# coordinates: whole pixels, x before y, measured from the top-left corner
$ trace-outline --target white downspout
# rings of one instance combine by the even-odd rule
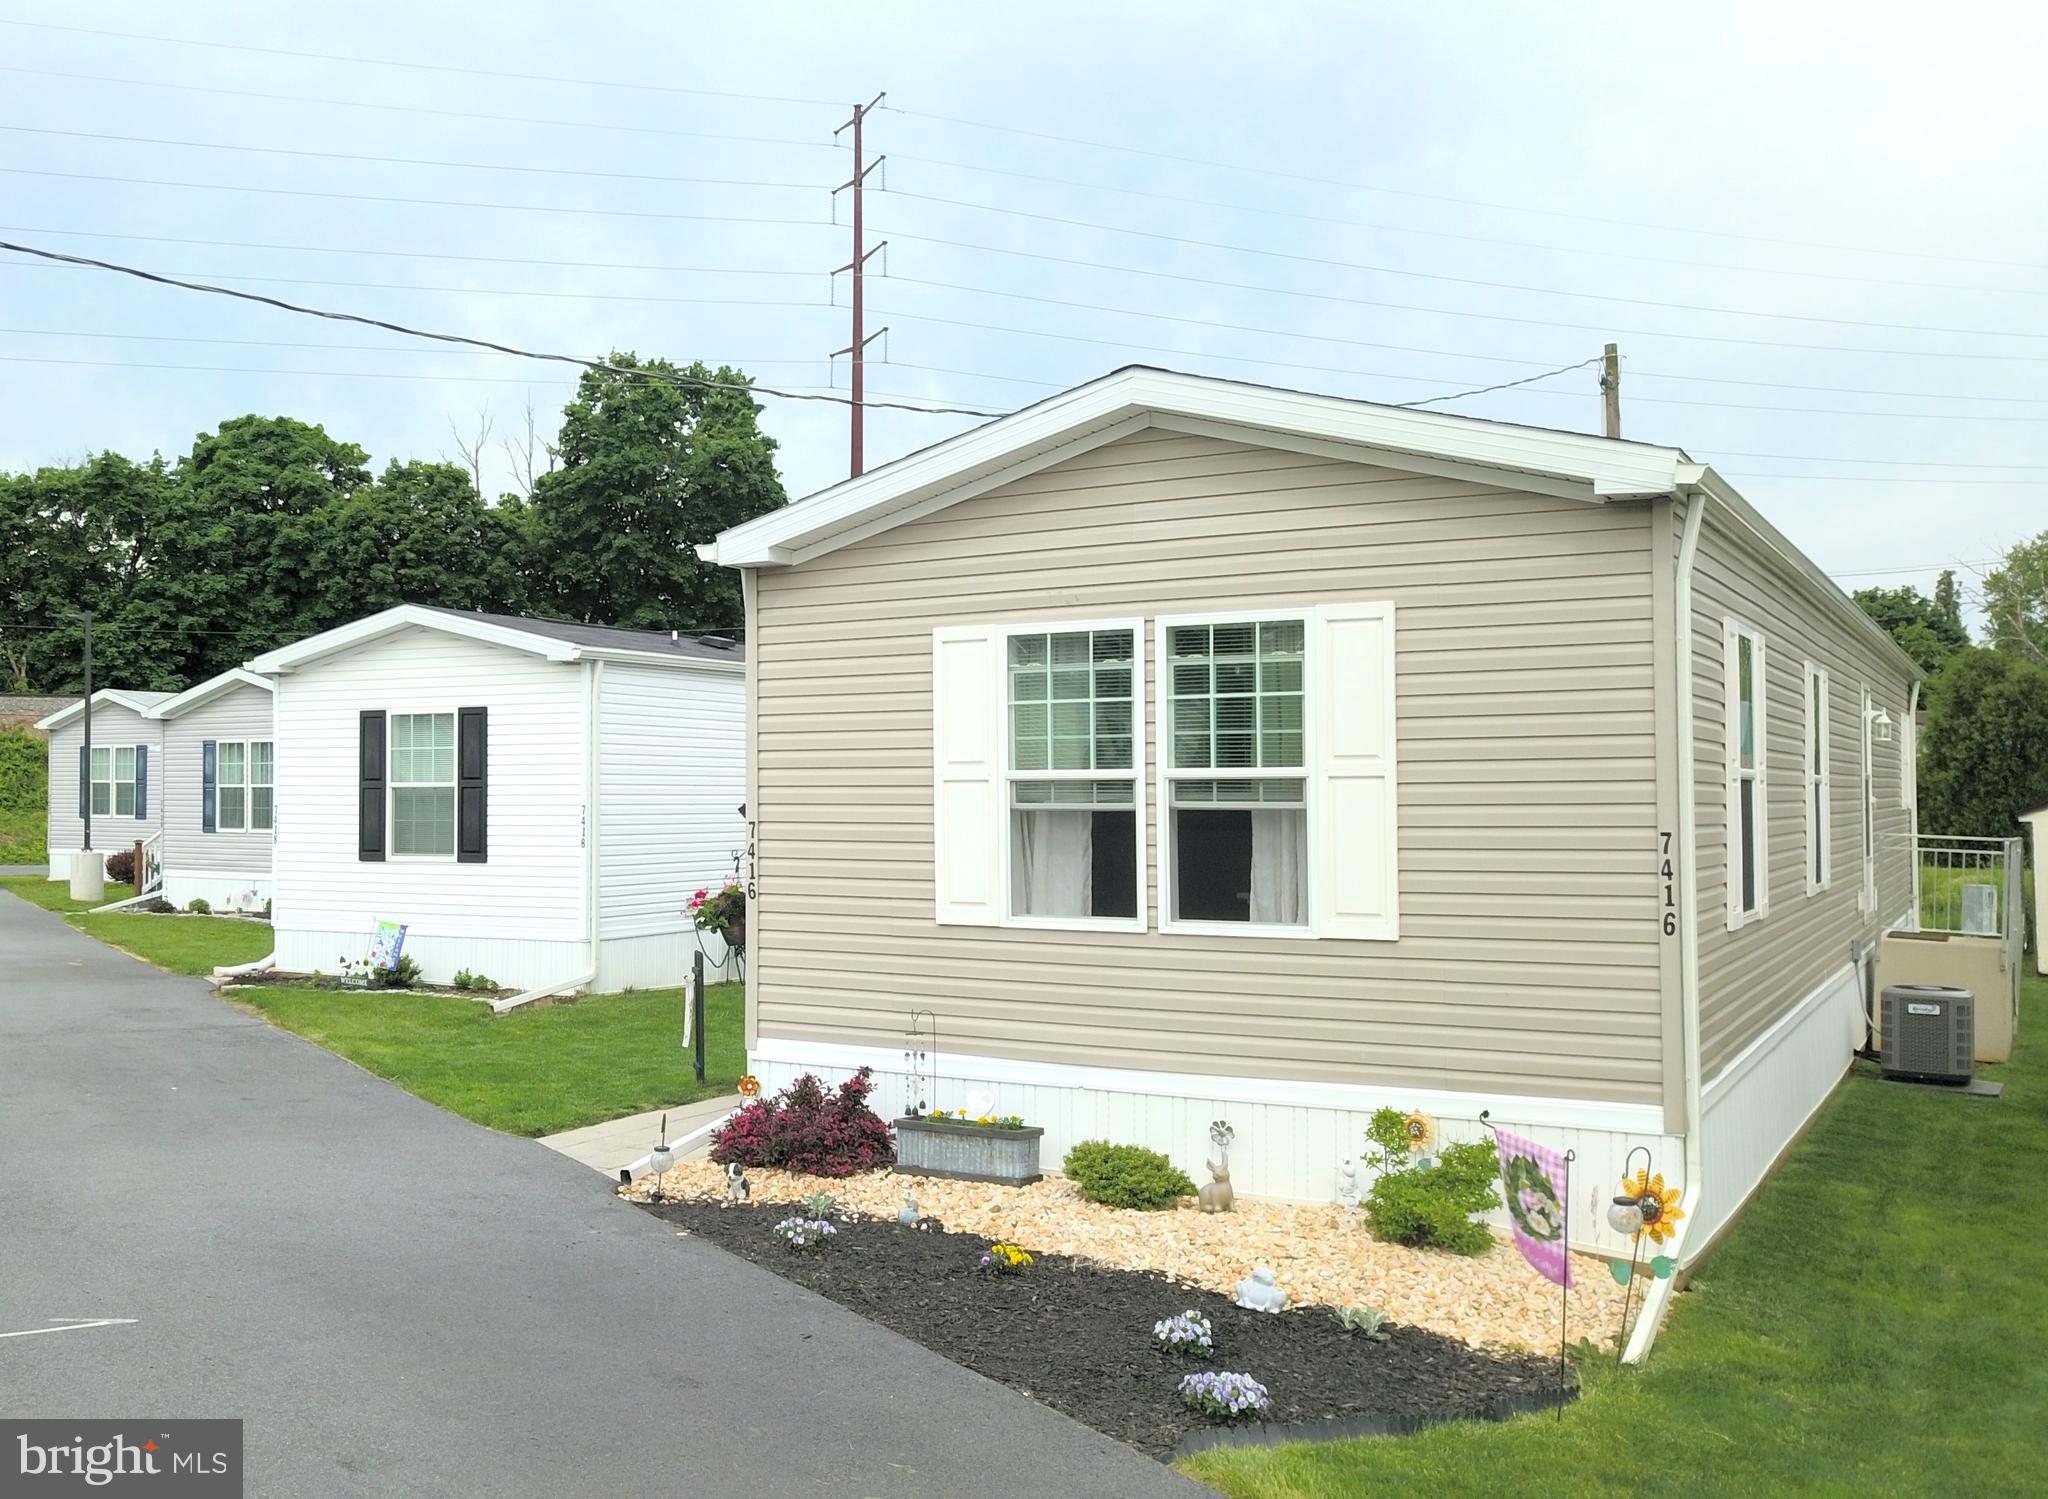
[[[1681,997],[1685,1055],[1686,1127],[1683,1150],[1686,1218],[1679,1223],[1670,1257],[1682,1261],[1690,1229],[1699,1223],[1704,1190],[1701,1137],[1703,1129],[1698,904],[1696,760],[1692,658],[1693,575],[1699,537],[1708,500],[1704,489],[1694,488],[1688,505],[1677,563],[1674,606],[1681,857],[1678,862],[1680,911]],[[1676,1277],[1651,1280],[1623,1356],[1628,1363],[1640,1363],[1649,1353],[1677,1284]]]
[[[588,986],[596,980],[599,963],[598,892],[599,825],[598,790],[599,712],[604,661],[585,659],[584,666],[585,748],[586,764],[583,830],[583,869],[588,969],[579,975],[489,1002],[494,1013],[502,1014],[532,1002]]]

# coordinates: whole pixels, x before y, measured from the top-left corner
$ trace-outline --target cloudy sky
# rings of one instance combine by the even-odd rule
[[[832,135],[853,102],[887,91],[867,141],[888,162],[867,202],[871,238],[890,241],[870,290],[874,398],[1002,411],[1132,361],[1398,402],[1517,380],[1622,346],[1625,432],[1711,460],[1846,585],[1917,581],[2048,525],[2048,118],[2037,79],[2048,27],[2039,7],[1771,6],[1329,6],[1168,4],[603,6],[354,3],[291,9],[192,0],[175,7],[0,4],[0,237],[532,348],[736,362],[765,385],[813,393],[844,385],[846,213],[830,196],[851,165]],[[174,456],[223,418],[252,411],[310,419],[386,458],[456,454],[450,427],[515,435],[529,403],[550,432],[571,380],[542,368],[0,254],[0,468],[66,462],[102,448]],[[793,496],[845,475],[845,407],[769,398],[766,416]],[[1597,431],[1595,372],[1585,368],[1441,409]],[[868,421],[871,465],[975,423],[974,417],[877,410]],[[486,487],[511,487],[512,458],[494,447]]]

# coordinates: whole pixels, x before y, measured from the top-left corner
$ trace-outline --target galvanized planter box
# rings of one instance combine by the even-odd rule
[[[936,1123],[922,1117],[901,1117],[892,1122],[896,1135],[895,1173],[1022,1185],[1040,1180],[1039,1157],[1043,1128],[1002,1129],[988,1126]]]

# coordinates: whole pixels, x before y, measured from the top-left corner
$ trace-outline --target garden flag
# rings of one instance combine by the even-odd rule
[[[1504,1195],[1516,1244],[1527,1261],[1542,1275],[1568,1290],[1572,1283],[1567,1246],[1565,1196],[1569,1189],[1567,1165],[1562,1153],[1502,1128],[1495,1129]]]

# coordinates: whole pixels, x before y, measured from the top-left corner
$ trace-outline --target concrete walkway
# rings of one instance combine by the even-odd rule
[[[1207,1491],[1097,1434],[621,1202],[593,1171],[553,1151],[470,1125],[215,997],[198,982],[160,973],[0,892],[0,1335],[50,1327],[58,1319],[135,1319],[43,1336],[0,1338],[0,1411],[61,1418],[231,1417],[245,1421],[249,1495],[710,1495],[960,1496],[1020,1485],[1033,1496],[1197,1496]]]
[[[619,1169],[650,1153],[660,1138],[665,1117],[668,1141],[673,1142],[740,1106],[742,1098],[734,1094],[637,1114],[540,1138],[539,1143],[600,1171],[616,1182]],[[701,1142],[681,1159],[695,1159],[704,1156],[707,1144]]]

